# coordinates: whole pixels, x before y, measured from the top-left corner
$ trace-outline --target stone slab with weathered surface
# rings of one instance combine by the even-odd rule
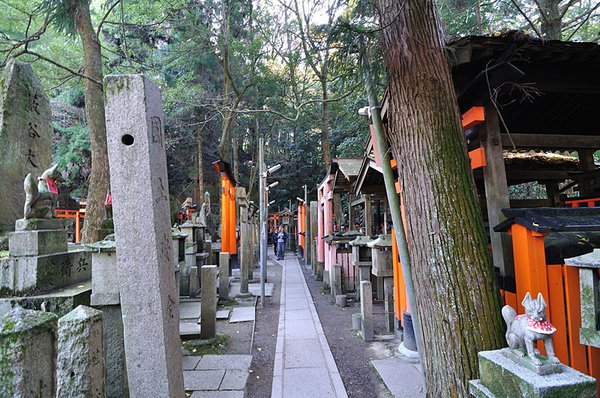
[[[414,364],[403,361],[402,359],[393,357],[384,359],[371,360],[371,363],[387,387],[395,398],[417,398],[426,396],[425,384],[423,375],[419,367]]]
[[[159,88],[143,75],[106,76],[104,83],[108,148],[113,206],[121,304],[123,316],[126,358],[130,393],[132,397],[183,397],[183,378],[178,328],[179,320],[177,304],[178,296],[172,267],[164,265],[173,263],[168,184],[163,117],[162,100]]]
[[[95,397],[101,398],[105,396],[103,330],[102,319],[103,315],[101,311],[85,306],[80,306],[58,320],[58,324],[57,373],[56,371],[57,387],[56,398],[68,398],[76,396]]]
[[[251,321],[255,321],[255,307],[234,307],[230,318],[228,323],[246,322]]]
[[[595,379],[564,365],[562,372],[549,375],[539,375],[516,363],[504,354],[504,350],[496,350],[494,351],[483,351],[478,353],[480,379],[470,381],[470,391],[474,396],[482,398],[486,397],[517,397],[536,398],[541,397],[588,398],[597,397],[597,389]]]
[[[360,285],[361,297],[361,331],[362,337],[364,341],[373,341],[374,337],[373,320],[373,316],[372,289],[371,282],[365,281],[361,281]]]
[[[25,194],[23,188],[23,182],[28,173],[32,173],[34,178],[40,177],[44,170],[50,166],[52,151],[52,118],[50,104],[39,80],[28,63],[21,62],[10,59],[0,77],[0,177],[0,230],[12,230],[17,219],[22,218],[25,200]]]
[[[57,316],[51,313],[32,310],[26,310],[17,306],[7,314],[0,318],[0,397],[27,397],[54,398],[55,394],[56,340]]]
[[[0,316],[9,312],[15,304],[38,310],[42,310],[42,308],[59,316],[63,316],[79,305],[90,305],[91,285],[90,280],[79,284],[73,285],[58,289],[53,290],[47,293],[42,293],[31,296],[23,296],[3,298],[0,299]]]

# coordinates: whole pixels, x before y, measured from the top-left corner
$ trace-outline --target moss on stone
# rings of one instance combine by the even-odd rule
[[[189,355],[198,356],[208,355],[213,354],[224,354],[229,344],[230,336],[224,333],[219,333],[221,334],[217,334],[216,338],[207,341],[205,340],[190,340],[182,342],[182,347],[187,351]]]

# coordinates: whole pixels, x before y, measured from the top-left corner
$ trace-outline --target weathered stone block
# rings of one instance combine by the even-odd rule
[[[9,252],[12,257],[31,256],[38,256],[58,253],[67,252],[67,231],[62,228],[57,230],[43,230],[21,231],[11,233],[9,239]]]
[[[15,225],[15,231],[21,231],[44,230],[60,230],[65,228],[64,220],[58,219],[37,219],[20,219],[16,220]]]
[[[471,393],[478,397],[492,397],[555,398],[588,398],[597,397],[596,380],[565,365],[562,372],[549,375],[539,375],[516,363],[504,354],[505,349],[492,351],[484,351],[479,353],[479,364],[480,380],[471,381]]]
[[[362,324],[361,322],[362,330],[362,337],[364,341],[373,341],[374,337],[373,320],[372,295],[372,289],[371,282],[365,281],[361,281],[360,285],[361,295],[361,308]]]
[[[95,306],[106,305],[115,305],[120,303],[119,283],[116,250],[101,250],[92,253],[92,289],[91,304]]]
[[[49,101],[37,77],[33,72],[30,64],[12,59],[8,61],[0,80],[0,177],[0,230],[13,230],[15,221],[23,216],[25,197],[23,189],[23,180],[29,172],[36,177],[40,176],[45,169],[51,165],[52,143],[51,111]]]
[[[59,316],[63,316],[75,308],[79,305],[90,305],[91,286],[91,282],[87,281],[80,284],[75,285],[32,296],[9,297],[0,299],[0,316],[7,313],[16,305],[28,308],[28,309],[45,310],[53,313]]]
[[[0,397],[27,397],[54,398],[55,389],[56,345],[56,329],[58,317],[54,314],[46,312],[31,310],[26,310],[20,307],[16,307],[0,319]]]
[[[218,268],[214,265],[206,265],[201,267],[201,314],[200,318],[201,324],[201,331],[200,335],[202,339],[210,339],[216,337],[216,321],[217,299],[217,284]]]
[[[41,256],[9,258],[0,260],[0,297],[14,296],[35,294],[65,287],[89,280],[92,274],[91,259],[91,253],[87,251],[75,251]]]
[[[102,320],[102,312],[86,306],[79,306],[58,320],[58,350],[56,378],[57,382],[56,398],[68,398],[77,396],[102,398],[105,396],[103,335]]]
[[[122,316],[120,305],[107,305],[98,307],[103,313],[104,361],[105,359],[104,375],[106,383],[105,388],[106,398],[128,398],[129,394],[127,377],[126,362],[124,343],[124,336]]]
[[[225,301],[229,299],[229,276],[230,258],[229,253],[225,252],[221,252],[219,258],[219,298]]]

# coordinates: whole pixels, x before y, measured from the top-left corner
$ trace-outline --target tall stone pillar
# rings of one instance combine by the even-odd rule
[[[107,133],[119,278],[129,390],[132,397],[184,397],[181,351],[179,336],[178,296],[172,269],[173,257],[171,235],[169,197],[161,94],[157,86],[143,75],[114,75],[105,77],[105,84]]]

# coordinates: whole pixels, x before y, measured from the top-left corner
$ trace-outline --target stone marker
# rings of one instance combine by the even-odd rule
[[[105,393],[107,398],[129,397],[127,381],[122,314],[120,302],[119,283],[115,241],[111,237],[106,240],[86,245],[93,250],[92,257],[92,284],[91,305],[103,311],[103,329]]]
[[[387,331],[392,333],[395,329],[395,325],[394,318],[395,320],[394,305],[394,282],[393,277],[383,277],[384,287],[383,286],[384,293],[384,298],[385,320]]]
[[[189,278],[189,297],[192,298],[196,298],[198,294],[198,292],[200,288],[200,283],[198,275],[198,269],[195,265],[194,267],[190,269]]]
[[[339,264],[334,264],[333,280],[331,282],[332,294],[335,295],[333,296],[342,294],[342,266]]]
[[[12,230],[16,219],[23,218],[23,210],[25,199],[23,192],[23,180],[28,173],[38,177],[51,163],[52,130],[51,123],[51,110],[49,102],[36,75],[29,64],[12,59],[8,61],[0,81],[0,177],[0,230]]]
[[[236,190],[236,195],[239,208],[240,234],[240,257],[241,279],[240,294],[248,294],[248,269],[252,267],[250,262],[251,258],[250,252],[251,250],[251,226],[248,211],[249,204],[247,199],[246,192],[244,187],[238,187]]]
[[[31,310],[27,310],[17,306],[0,319],[0,397],[26,397],[55,398],[56,336],[57,316],[53,313]]]
[[[362,326],[362,337],[364,341],[371,341],[374,339],[373,320],[372,295],[372,289],[371,282],[365,281],[361,281],[360,285],[361,295],[361,304]]]
[[[132,397],[180,397],[184,396],[177,301],[178,295],[172,269],[173,258],[171,237],[169,199],[163,120],[162,102],[159,89],[148,79],[142,75],[123,75],[105,77],[106,115],[108,146],[119,278],[129,390]]]
[[[206,265],[201,267],[201,312],[200,316],[201,326],[201,330],[200,335],[201,339],[211,339],[216,337],[216,322],[217,300],[217,286],[218,268],[214,265]]]
[[[78,396],[105,398],[105,393],[103,339],[102,311],[81,305],[58,320],[58,350],[56,379],[57,383],[56,398],[68,398]]]
[[[229,273],[230,257],[229,253],[225,252],[221,252],[219,256],[219,299],[225,301],[229,299]]]

